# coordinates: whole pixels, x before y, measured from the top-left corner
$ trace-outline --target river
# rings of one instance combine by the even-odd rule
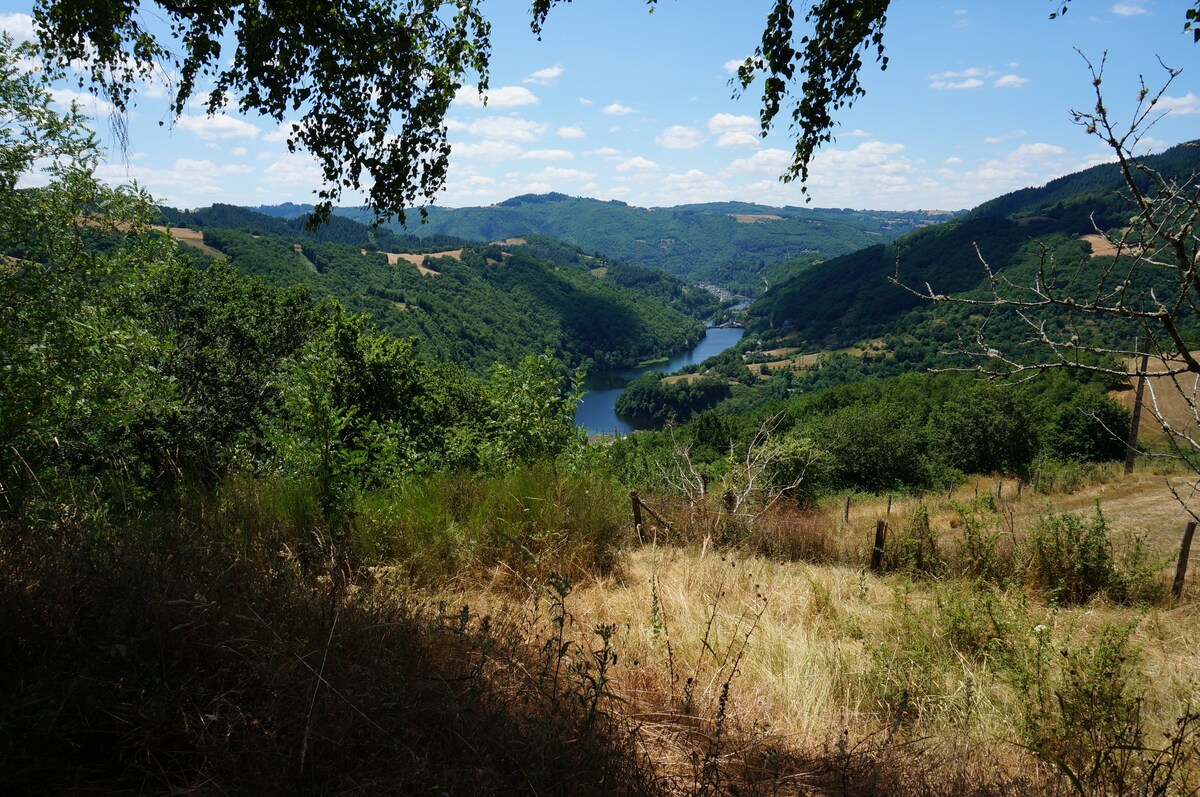
[[[744,330],[740,328],[710,328],[698,344],[692,349],[671,359],[667,362],[645,367],[596,372],[588,376],[585,382],[586,393],[582,399],[576,413],[576,425],[583,427],[591,434],[602,433],[625,434],[641,427],[617,415],[614,408],[615,402],[625,386],[642,374],[651,371],[660,371],[670,374],[687,365],[701,362],[733,346],[742,338]]]

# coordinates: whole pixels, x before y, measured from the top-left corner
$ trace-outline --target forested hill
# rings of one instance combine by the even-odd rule
[[[905,235],[893,244],[873,246],[802,270],[771,288],[749,310],[749,326],[769,339],[788,338],[802,348],[837,348],[872,336],[909,331],[939,314],[955,312],[946,306],[935,307],[889,281],[898,273],[903,282],[923,292],[927,285],[939,293],[959,293],[983,288],[985,277],[982,256],[994,272],[1004,269],[1015,284],[1033,284],[1038,260],[1047,252],[1059,266],[1083,269],[1074,277],[1087,283],[1087,268],[1098,268],[1104,258],[1092,258],[1092,243],[1085,238],[1097,230],[1116,230],[1126,225],[1132,212],[1116,164],[1105,164],[1054,180],[1039,188],[1028,188],[989,201],[951,222]],[[1200,170],[1200,147],[1184,144],[1143,160],[1146,165],[1168,175],[1188,175]]]
[[[601,252],[620,260],[663,269],[694,282],[708,281],[739,292],[755,295],[764,288],[764,271],[777,262],[802,258],[806,262],[817,262],[881,242],[887,242],[913,229],[946,220],[950,215],[934,211],[886,212],[787,207],[779,208],[734,202],[647,209],[621,203],[554,194],[518,196],[493,206],[452,209],[430,208],[426,224],[410,223],[405,232],[415,236],[450,235],[469,239],[495,241],[541,233],[591,252]],[[337,212],[353,217],[359,212],[343,208]]]
[[[705,330],[698,318],[718,309],[715,297],[668,274],[592,256],[549,239],[535,238],[503,245],[472,244],[448,238],[411,239],[338,217],[315,234],[304,229],[303,219],[274,217],[241,208],[220,205],[194,212],[162,211],[164,223],[203,230],[203,244],[226,256],[240,272],[265,278],[278,285],[306,285],[315,295],[334,297],[352,312],[365,313],[382,330],[398,338],[416,338],[418,353],[430,360],[452,361],[480,374],[497,362],[513,365],[527,355],[551,352],[570,367],[619,366],[674,353],[695,344]]]

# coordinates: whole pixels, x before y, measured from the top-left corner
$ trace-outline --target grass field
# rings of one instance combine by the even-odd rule
[[[203,231],[184,228],[155,225],[154,229],[168,234],[177,241],[202,251],[219,261],[226,261],[226,255],[218,250],[205,244],[203,240]]]
[[[0,551],[0,619],[4,619],[0,712],[0,791],[13,794],[242,793],[753,795],[1059,795],[1192,794],[1200,781],[1200,582],[1192,574],[1178,603],[1166,593],[1183,516],[1164,488],[1185,474],[1106,466],[1059,473],[1048,495],[982,475],[948,495],[874,496],[835,496],[810,509],[780,506],[754,516],[728,517],[720,506],[646,494],[647,523],[634,532],[628,495],[614,484],[545,467],[488,479],[450,474],[358,499],[351,526],[337,536],[315,520],[304,484],[244,477],[164,518],[134,519],[117,534],[10,535]],[[868,567],[877,518],[890,522],[880,570]],[[1077,569],[1097,589],[1084,596],[1062,590]],[[1044,564],[1056,551],[1068,551],[1067,566]]]
[[[441,276],[439,272],[424,266],[427,258],[436,258],[447,257],[461,261],[462,249],[458,249],[429,254],[386,253],[387,260],[389,265],[395,265],[400,262],[408,262],[415,266],[423,276]]]

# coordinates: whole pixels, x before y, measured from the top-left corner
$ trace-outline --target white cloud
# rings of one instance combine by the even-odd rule
[[[1177,97],[1163,96],[1154,107],[1170,115],[1180,116],[1200,113],[1200,99],[1194,93],[1189,91],[1184,97]]]
[[[578,101],[581,105],[588,106],[592,105],[593,101],[587,98],[580,97]]]
[[[1025,137],[1028,133],[1023,129],[1016,129],[1002,133],[985,137],[982,142],[989,144],[996,144],[1006,140]]]
[[[791,153],[780,149],[772,148],[765,148],[746,158],[734,160],[721,172],[725,177],[743,174],[761,174],[777,176],[783,173],[792,161]]]
[[[243,157],[247,155],[248,151],[246,147],[234,147],[230,152],[231,155],[238,157]]]
[[[541,149],[525,151],[520,157],[526,160],[569,160],[574,158],[574,154],[570,151],[562,149]]]
[[[257,172],[256,168],[242,164],[219,165],[208,159],[179,158],[163,169],[144,165],[103,163],[97,167],[96,174],[101,181],[110,184],[125,184],[133,180],[153,190],[156,201],[167,203],[197,205],[200,199],[229,198],[226,188],[234,181],[230,179]]]
[[[950,80],[964,78],[978,78],[986,76],[989,72],[985,69],[980,67],[971,67],[960,71],[945,71],[929,76],[935,80]]]
[[[1066,154],[1067,150],[1061,146],[1044,143],[1035,143],[1031,144],[1025,144],[1018,147],[1013,156],[1019,158],[1044,158],[1050,156],[1056,156]]]
[[[258,127],[248,122],[223,114],[209,116],[181,116],[175,121],[175,125],[179,128],[195,135],[203,140],[222,140],[238,138],[257,138],[262,132]]]
[[[1007,74],[995,80],[993,86],[999,88],[1019,88],[1030,82],[1030,78],[1025,78],[1014,74]]]
[[[582,125],[569,125],[558,128],[557,133],[558,137],[569,139],[578,139],[586,137],[586,133]]]
[[[558,184],[566,182],[579,183],[595,178],[595,174],[575,169],[555,167],[548,167],[529,175],[530,179],[553,184]]]
[[[737,115],[725,113],[718,113],[709,118],[708,129],[711,134],[718,136],[717,147],[739,147],[756,146],[759,142],[759,122],[753,117],[746,115]]]
[[[605,115],[625,115],[633,113],[635,110],[618,102],[614,102],[602,108],[602,113]]]
[[[323,183],[323,176],[319,167],[310,155],[298,152],[285,154],[266,167],[265,172],[264,182],[270,185],[288,189],[299,188],[315,189]]]
[[[721,180],[699,169],[691,169],[682,174],[670,173],[662,180],[661,189],[666,195],[667,201],[678,204],[683,203],[713,201],[719,198],[730,196],[729,190]]]
[[[461,131],[487,139],[496,139],[529,142],[539,139],[546,131],[548,125],[514,116],[487,117],[468,123],[456,120],[447,120],[447,128],[452,131]]]
[[[0,14],[0,28],[8,32],[16,42],[31,41],[36,38],[33,19],[30,15],[22,13]]]
[[[590,156],[611,157],[621,155],[621,150],[609,147],[605,147],[587,151],[583,153],[586,156]]]
[[[742,59],[731,59],[724,62],[723,67],[724,71],[731,74],[735,74],[745,61],[743,57]]]
[[[944,163],[949,166],[960,165],[964,163],[963,159],[956,156],[950,156],[945,159]]]
[[[1134,16],[1148,13],[1147,9],[1139,3],[1117,3],[1112,6],[1112,13],[1121,16]]]
[[[564,69],[560,64],[555,66],[542,69],[535,71],[525,78],[523,82],[528,83],[533,83],[541,85],[548,85],[563,75]]]
[[[1020,188],[1043,184],[1052,179],[1082,168],[1064,147],[1046,143],[1022,144],[1004,156],[987,160],[976,169],[964,173],[961,178],[970,185],[972,194],[986,196],[997,196]]]
[[[977,88],[983,85],[983,81],[975,78],[968,78],[958,81],[942,81],[936,80],[931,83],[930,87],[934,89],[947,90],[955,90],[972,89]]]
[[[115,107],[109,102],[101,99],[89,93],[63,88],[56,88],[51,91],[52,100],[57,104],[65,108],[70,108],[73,102],[80,112],[96,117],[115,114]]]
[[[1158,153],[1168,148],[1171,144],[1164,140],[1151,137],[1143,137],[1139,138],[1135,146],[1135,155],[1142,155]]]
[[[664,129],[660,135],[655,139],[656,143],[668,149],[692,149],[701,145],[705,139],[702,132],[694,128],[681,125],[673,125]]]
[[[299,130],[301,123],[296,121],[286,121],[280,123],[276,129],[267,133],[262,136],[262,141],[270,143],[281,143],[285,142]]]
[[[983,85],[982,78],[990,74],[989,70],[978,67],[972,67],[961,71],[945,71],[930,76],[931,83],[930,87],[934,89],[947,90],[973,89]]]
[[[505,86],[487,89],[482,99],[475,86],[464,86],[457,91],[454,102],[469,107],[479,108],[485,106],[491,109],[505,109],[539,104],[540,100],[533,92],[522,86]]]
[[[634,171],[645,172],[659,169],[659,165],[653,161],[640,156],[636,156],[619,161],[615,169],[623,172]]]
[[[500,161],[520,157],[523,153],[522,147],[509,141],[486,140],[478,143],[469,143],[455,142],[451,144],[453,158],[475,159],[489,161]]]
[[[197,160],[185,158],[175,160],[174,170],[195,174],[216,175],[242,175],[252,173],[256,171],[253,167],[242,164],[232,164],[218,165],[211,160]]]

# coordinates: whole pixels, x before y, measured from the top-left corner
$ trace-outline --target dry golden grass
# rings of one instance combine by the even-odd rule
[[[905,573],[875,575],[864,568],[876,517],[887,517],[887,498],[854,499],[848,523],[843,518],[844,503],[807,516],[807,534],[825,534],[825,555],[846,564],[815,564],[764,557],[742,549],[718,548],[709,538],[677,546],[646,545],[625,550],[614,573],[577,583],[568,602],[581,645],[587,645],[588,629],[611,624],[622,665],[613,672],[612,690],[662,773],[687,769],[680,728],[718,712],[748,748],[759,743],[804,758],[842,743],[869,746],[884,738],[912,748],[916,766],[940,783],[963,777],[977,787],[1014,777],[1028,780],[1016,793],[1054,793],[1054,771],[1021,743],[1028,696],[1018,689],[1003,656],[1030,657],[1044,634],[1052,653],[1093,649],[1107,629],[1128,627],[1140,674],[1134,683],[1143,696],[1142,717],[1149,734],[1172,729],[1174,720],[1200,698],[1196,679],[1200,671],[1200,585],[1191,580],[1183,603],[1128,607],[1099,599],[1082,606],[1056,607],[1016,586],[993,591],[956,578],[916,579]],[[1161,476],[1141,473],[1127,482],[1093,484],[1070,496],[1056,496],[1054,509],[1088,509],[1099,501],[1114,530],[1115,543],[1160,521],[1145,508],[1162,504]],[[1002,648],[963,649],[950,639],[961,600],[985,602],[998,617]],[[958,546],[957,511],[944,495],[892,501],[891,520],[900,529],[919,502],[928,509],[943,552]],[[1014,482],[1005,481],[996,524],[1018,538],[1047,509],[1047,498],[1025,492],[1017,501]],[[513,600],[512,580],[500,578],[462,594],[472,605],[503,613]],[[987,632],[990,620],[962,608],[979,626]],[[995,488],[995,480],[981,479],[981,492]],[[829,765],[828,756],[811,771]]]
[[[461,261],[462,249],[426,254],[394,253],[386,253],[388,265],[395,265],[402,261],[407,262],[415,266],[423,276],[440,276],[440,272],[429,268],[424,265],[427,258],[437,258],[448,257],[452,259]]]
[[[1175,378],[1164,376],[1151,377],[1146,380],[1140,424],[1139,436],[1144,442],[1155,443],[1165,442],[1167,438],[1159,418],[1163,418],[1175,429],[1184,434],[1197,434],[1197,420],[1193,405],[1200,394],[1200,376],[1193,374],[1183,374]],[[1128,389],[1114,392],[1109,395],[1132,412],[1136,397],[1136,380],[1131,380]],[[1179,366],[1178,362],[1151,357],[1148,364],[1150,373],[1162,371]],[[1127,366],[1131,371],[1141,367],[1140,358],[1128,361]]]
[[[218,250],[205,244],[202,231],[185,228],[169,227],[162,225],[154,225],[153,229],[169,234],[174,239],[183,244],[200,250],[211,256],[215,260],[222,261],[226,260],[226,255]]]
[[[1080,236],[1080,240],[1086,242],[1091,246],[1091,257],[1108,256],[1112,256],[1117,254],[1117,249],[1106,237],[1097,233]]]
[[[744,224],[757,224],[783,220],[782,216],[770,214],[728,214],[739,223]]]
[[[746,726],[766,723],[774,734],[800,747],[819,745],[843,730],[866,737],[888,723],[894,709],[878,693],[902,668],[891,670],[886,651],[912,630],[913,617],[939,617],[938,601],[957,595],[954,580],[913,581],[907,574],[875,575],[864,569],[877,517],[890,518],[893,529],[901,529],[918,503],[928,508],[941,551],[954,550],[960,543],[959,513],[945,495],[893,500],[889,517],[886,498],[852,498],[849,522],[843,519],[844,503],[826,506],[808,522],[826,536],[826,555],[847,564],[816,565],[718,549],[709,539],[680,547],[650,545],[625,551],[616,572],[575,586],[571,609],[581,629],[609,623],[619,630],[614,642],[625,664],[617,677],[615,691],[638,711],[660,711],[675,700],[691,678],[697,704],[711,705],[737,666],[729,717]],[[1027,643],[1036,626],[1046,626],[1056,643],[1066,648],[1085,646],[1106,625],[1130,625],[1147,674],[1147,707],[1154,727],[1165,727],[1196,694],[1200,644],[1200,583],[1191,578],[1182,604],[1156,607],[1119,606],[1102,600],[1075,607],[1055,607],[1018,590],[996,598],[1023,628],[1017,641]],[[966,739],[985,746],[998,761],[1026,756],[1010,743],[1019,736],[1020,694],[986,662],[961,655],[938,663],[921,703],[913,695],[914,734],[930,734],[948,744]],[[1129,536],[1148,533],[1167,579],[1183,523],[1157,475],[1140,473],[1127,482],[1096,484],[1069,496],[1055,496],[1053,509],[1090,511],[1098,502],[1110,522],[1117,551]],[[1015,481],[1005,480],[996,523],[1001,533],[1020,537],[1048,509],[1048,499],[1025,490],[1017,501]],[[498,590],[495,583],[470,596],[471,605],[490,604],[498,610],[511,596],[511,583]],[[981,495],[995,490],[996,480],[980,479]],[[953,498],[968,502],[974,499],[973,484]]]
[[[678,374],[665,377],[660,381],[665,384],[674,384],[684,382],[690,384],[700,380],[705,375],[698,373],[689,373],[687,374]]]

